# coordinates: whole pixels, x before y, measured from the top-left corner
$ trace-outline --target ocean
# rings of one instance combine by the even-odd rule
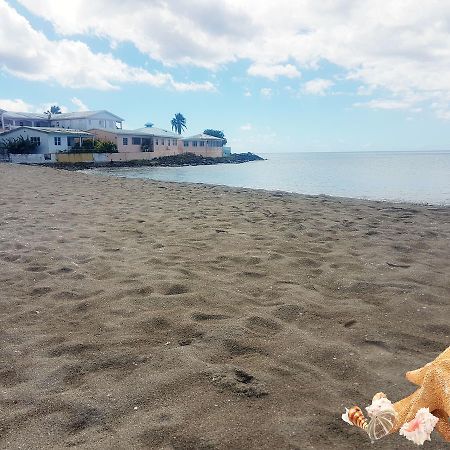
[[[222,164],[210,166],[116,168],[112,169],[94,169],[95,173],[131,178],[137,178],[177,182],[201,183],[270,190],[277,190],[312,195],[323,195],[400,202],[425,203],[436,205],[450,205],[450,151],[428,151],[426,152],[372,152],[284,153],[260,154],[267,160],[238,164]]]

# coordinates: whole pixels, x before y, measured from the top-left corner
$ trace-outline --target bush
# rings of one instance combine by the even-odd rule
[[[117,146],[115,143],[108,141],[104,142],[100,141],[95,141],[94,151],[100,153],[117,153],[118,151]]]
[[[93,142],[90,138],[85,140],[84,139],[80,148],[79,143],[75,143],[70,152],[73,153],[94,152],[97,153],[116,153],[118,152],[116,144],[112,142],[106,141],[108,142],[97,141]]]
[[[21,136],[18,138],[8,139],[4,139],[0,144],[2,150],[10,154],[30,154],[35,153],[38,146],[38,142],[32,142],[28,137],[25,139]]]

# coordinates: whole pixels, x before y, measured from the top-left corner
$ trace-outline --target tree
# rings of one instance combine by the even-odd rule
[[[19,136],[19,138],[15,139],[4,139],[0,144],[0,145],[7,153],[14,154],[29,154],[35,152],[39,144],[35,141],[31,141],[28,137],[24,140],[23,136]]]
[[[187,129],[186,124],[186,120],[184,116],[180,113],[177,113],[171,121],[172,130],[176,131],[180,136],[182,132],[182,131],[186,129]]]
[[[44,114],[47,114],[49,118],[50,118],[52,114],[60,114],[62,113],[60,107],[57,105],[52,105],[50,108],[50,110],[45,111]]]
[[[210,129],[206,129],[203,133],[207,135],[223,139],[225,144],[227,143],[227,139],[226,139],[223,131],[219,130]]]

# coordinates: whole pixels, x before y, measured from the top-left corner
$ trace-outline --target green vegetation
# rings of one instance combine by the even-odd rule
[[[223,139],[225,144],[227,143],[227,139],[226,139],[223,131],[219,130],[210,129],[206,129],[203,133],[207,135]]]
[[[84,139],[80,148],[79,142],[75,144],[69,152],[72,153],[82,153],[86,152],[103,153],[118,153],[117,145],[115,143],[108,141],[104,142],[100,141],[94,141],[90,139]]]
[[[52,105],[50,108],[50,110],[45,111],[44,114],[46,114],[50,116],[53,114],[60,114],[62,113],[60,107],[56,105]]]
[[[187,129],[186,123],[186,119],[181,113],[177,113],[171,121],[172,130],[179,134],[180,136],[183,131],[183,130]]]
[[[117,145],[114,143],[109,141],[103,142],[99,141],[95,141],[94,151],[98,153],[116,153],[118,152]]]
[[[39,144],[36,142],[31,141],[28,137],[25,139],[21,136],[18,138],[8,139],[4,139],[0,144],[0,146],[4,152],[11,154],[31,154],[35,152]]]

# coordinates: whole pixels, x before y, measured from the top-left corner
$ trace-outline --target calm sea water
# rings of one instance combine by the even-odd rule
[[[123,177],[148,179],[166,181],[202,183],[272,190],[279,190],[313,195],[324,194],[334,196],[379,200],[400,201],[446,205],[450,205],[450,152],[387,152],[303,153],[268,154],[261,155],[268,160],[235,165],[193,166],[173,168],[166,167],[148,168],[95,169],[96,173]]]

